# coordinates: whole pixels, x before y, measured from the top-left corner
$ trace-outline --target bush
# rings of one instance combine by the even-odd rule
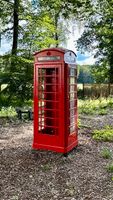
[[[2,108],[0,111],[0,117],[12,117],[16,116],[16,112],[14,108],[15,107],[11,107],[11,106],[7,108],[3,107]]]
[[[92,99],[88,100],[79,100],[78,103],[79,113],[82,113],[91,115],[95,114],[102,115],[106,115],[108,111],[109,108],[113,108],[113,99],[111,98],[106,99],[102,98],[101,99],[91,100]]]
[[[93,135],[93,139],[100,141],[106,141],[104,142],[109,141],[113,141],[113,128],[112,128],[108,126],[103,129],[99,130],[94,130]]]

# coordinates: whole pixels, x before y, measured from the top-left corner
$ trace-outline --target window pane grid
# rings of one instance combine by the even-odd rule
[[[75,122],[76,118],[75,118],[76,116],[76,111],[77,107],[76,103],[77,99],[77,86],[76,81],[77,83],[76,73],[76,69],[74,68],[69,68],[69,87],[68,85],[69,89],[69,132],[70,134],[75,131],[76,125],[76,120]]]
[[[38,95],[39,99],[38,108],[38,119],[39,117],[38,124],[40,133],[49,134],[56,134],[58,133],[59,123],[59,94],[58,96],[59,88],[58,69],[57,67],[55,68],[39,68],[38,71]]]

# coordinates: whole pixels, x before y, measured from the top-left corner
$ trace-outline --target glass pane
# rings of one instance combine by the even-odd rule
[[[74,93],[70,93],[70,100],[76,99],[75,98],[75,94]]]
[[[70,68],[70,76],[75,76],[75,69],[74,68]]]
[[[75,78],[74,77],[70,77],[70,84],[75,84]]]
[[[76,80],[76,70],[75,68],[71,68],[70,66],[69,71],[69,76],[70,74],[69,81],[69,95],[70,99],[69,97],[70,101],[69,105],[70,111],[70,116],[69,114],[70,119],[69,122],[70,120],[69,129],[69,133],[71,133],[75,131],[75,122],[76,124],[75,118],[76,108],[77,110],[76,105],[77,92],[76,89],[77,91]]]
[[[75,117],[74,117],[70,119],[70,124],[74,124],[75,122]]]
[[[70,92],[74,92],[75,90],[75,86],[74,85],[70,85]]]
[[[73,100],[74,101],[70,101],[70,109],[74,108],[75,106],[75,101]]]
[[[73,110],[70,110],[70,118],[75,115],[75,109],[71,109]]]
[[[74,132],[75,130],[75,126],[74,124],[71,128],[70,126],[70,133]]]
[[[58,86],[59,82],[58,75],[58,68],[53,68],[49,67],[51,68],[39,68],[38,71],[38,76],[39,74],[38,81],[38,111],[38,125],[40,133],[45,134],[55,134],[59,131],[57,129],[59,124],[58,123],[58,110],[59,106],[58,97],[58,90],[59,92]]]

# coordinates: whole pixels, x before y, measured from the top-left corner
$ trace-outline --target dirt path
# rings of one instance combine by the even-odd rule
[[[95,142],[91,137],[91,128],[82,128],[79,132],[79,145],[76,150],[75,150],[69,154],[68,158],[64,158],[61,154],[53,153],[54,152],[38,151],[33,153],[31,149],[32,141],[32,123],[26,123],[12,122],[0,121],[0,200],[67,200],[113,200],[113,182],[112,180],[113,174],[108,173],[106,169],[106,165],[112,161],[110,160],[103,159],[100,153],[103,147],[108,147],[113,151],[113,143]],[[86,124],[90,127],[96,126],[97,127],[103,126],[105,123],[113,123],[113,116],[108,121],[108,117],[105,116],[98,119],[97,118],[88,118],[84,116],[82,119],[82,123]]]

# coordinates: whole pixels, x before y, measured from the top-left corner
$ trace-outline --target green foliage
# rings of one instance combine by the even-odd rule
[[[94,130],[93,133],[93,139],[100,141],[106,141],[104,142],[110,141],[108,142],[113,141],[113,128],[108,126],[103,129],[99,130]]]
[[[84,65],[80,66],[79,64],[78,69],[78,83],[93,83],[93,78],[91,72],[91,70],[92,66],[86,65]]]
[[[78,128],[82,127],[81,126],[81,121],[82,120],[78,119]]]
[[[72,18],[72,15],[76,16],[78,18],[83,20],[84,19],[85,19],[89,12],[89,8],[91,8],[91,5],[90,0],[76,0],[78,1],[72,0],[69,1],[65,0],[57,0],[59,1],[53,0],[49,0],[51,1],[46,0],[43,0],[39,1],[39,3],[40,4],[42,8],[43,7],[46,6],[44,7],[48,10],[46,11],[52,12],[50,13],[54,15],[54,13],[60,13],[61,16],[65,18],[69,18],[70,15]]]
[[[107,165],[107,167],[106,167],[108,172],[113,173],[113,163],[109,163],[111,164]]]
[[[11,106],[7,108],[6,107],[2,107],[2,109],[0,111],[0,117],[15,117],[16,116],[16,112],[14,108],[15,107],[11,107]]]
[[[107,115],[108,110],[107,112],[107,110],[100,108],[102,109],[98,110],[98,114],[101,115]]]
[[[109,66],[107,66],[107,63],[103,63],[102,65],[96,65],[92,66],[91,70],[91,74],[93,78],[95,83],[108,83],[109,81]]]
[[[102,99],[90,100],[92,99],[88,100],[90,99],[86,100],[80,100],[78,101],[79,113],[83,114],[87,114],[91,115],[96,114],[100,115],[98,114],[102,115],[107,114],[107,109],[112,108],[113,108],[113,99],[111,98],[106,99],[100,98]]]
[[[109,83],[113,83],[113,1],[111,0],[101,0],[103,1],[97,0],[96,2],[92,3],[92,14],[91,12],[85,26],[85,29],[81,37],[78,41],[78,48],[83,52],[87,51],[92,52],[94,49],[95,58],[97,58],[98,62],[96,66],[96,68],[93,72],[94,75],[96,79],[95,80],[100,82],[106,79],[109,79]],[[107,72],[107,76],[106,78],[106,74]]]
[[[2,56],[4,57],[0,58],[2,60],[0,72],[0,77],[1,85],[4,84],[8,85],[0,92],[0,106],[6,106],[8,102],[10,106],[14,101],[21,102],[23,102],[32,98],[33,84],[33,61],[29,59],[19,56],[12,56],[8,55],[6,56]],[[14,66],[11,66],[11,61],[13,58],[13,62]]]
[[[45,165],[41,166],[41,168],[43,172],[48,171],[51,169],[51,165],[47,163],[48,164],[43,164]]]
[[[27,105],[29,107],[33,107],[33,100],[31,99],[29,100],[24,102],[25,107]]]
[[[112,153],[110,149],[106,148],[104,148],[103,150],[102,148],[101,155],[102,157],[106,159],[108,159],[112,158]]]
[[[86,17],[91,13],[92,8],[91,4],[89,0],[81,0],[73,1],[75,0],[68,1],[60,0],[56,1],[54,0],[46,1],[48,0],[24,1],[15,0],[13,1],[6,1],[0,0],[0,6],[1,4],[0,12],[1,22],[0,20],[1,30],[1,34],[8,38],[13,44],[10,52],[6,55],[0,57],[0,62],[1,66],[0,71],[0,83],[8,86],[1,91],[0,92],[0,106],[9,104],[13,105],[17,102],[18,105],[23,103],[28,100],[32,98],[33,72],[33,59],[32,55],[34,51],[49,47],[55,47],[65,43],[68,36],[70,23],[68,19],[76,17],[77,18],[82,18],[82,20]],[[85,71],[84,80],[89,78]],[[15,31],[16,35],[14,36]],[[76,20],[71,20],[72,21]]]
[[[36,1],[37,7],[34,9],[30,1],[23,2],[18,0],[11,1],[4,1],[0,0],[0,6],[1,4],[0,13],[1,19],[0,23],[1,27],[1,34],[3,35],[12,41],[12,49],[9,53],[5,55],[0,57],[0,66],[1,64],[0,72],[0,85],[4,84],[8,86],[1,91],[0,92],[0,106],[8,106],[8,102],[11,106],[15,102],[21,105],[21,103],[28,100],[32,98],[33,88],[33,55],[32,57],[33,52],[47,47],[59,45],[60,43],[65,41],[65,36],[68,32],[63,25],[63,20],[59,20],[62,12],[61,4],[63,5],[61,0],[57,1],[50,1],[48,4],[48,1],[43,2],[43,5],[41,5],[41,1]],[[57,42],[55,36],[57,33],[57,37],[58,35]],[[51,5],[53,7],[51,10]],[[18,5],[18,8],[15,6]]]

